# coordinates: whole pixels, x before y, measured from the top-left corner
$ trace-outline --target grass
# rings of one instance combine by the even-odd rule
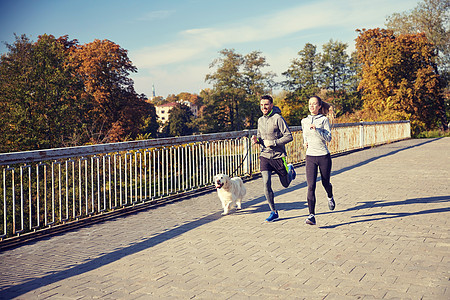
[[[450,130],[445,131],[441,130],[428,130],[430,131],[425,131],[418,134],[415,138],[431,138],[446,137],[450,137]]]

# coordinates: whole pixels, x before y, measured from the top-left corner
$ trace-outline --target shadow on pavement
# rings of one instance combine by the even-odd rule
[[[319,228],[324,229],[331,229],[347,225],[368,222],[389,219],[407,217],[417,215],[430,214],[437,213],[450,212],[450,207],[446,206],[448,207],[431,209],[409,212],[382,212],[370,214],[353,215],[352,218],[365,218],[357,220],[333,225],[324,226],[320,226]],[[408,199],[401,201],[371,201],[365,202],[352,208],[345,210],[346,211],[358,211],[371,208],[382,207],[391,207],[415,204],[440,203],[446,202],[450,202],[450,196],[435,196],[437,197],[418,198]]]

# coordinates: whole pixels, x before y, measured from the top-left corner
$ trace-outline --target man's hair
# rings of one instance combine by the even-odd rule
[[[272,103],[273,103],[273,99],[272,96],[268,95],[264,95],[259,99],[264,100],[268,100]]]

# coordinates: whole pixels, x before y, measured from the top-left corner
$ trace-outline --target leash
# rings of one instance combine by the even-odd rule
[[[242,159],[240,163],[233,171],[230,175],[228,175],[231,179],[233,176],[236,172],[242,165],[246,158],[247,158],[250,151],[250,148],[249,150],[248,148],[246,153]],[[213,183],[214,185],[215,187],[215,183]],[[217,187],[216,188],[217,190]]]
[[[245,155],[241,161],[241,162],[229,176],[229,177],[233,177],[234,173],[240,168],[247,157],[249,152],[251,151],[247,151]]]

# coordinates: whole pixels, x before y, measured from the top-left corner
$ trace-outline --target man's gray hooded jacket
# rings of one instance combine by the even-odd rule
[[[286,152],[285,145],[293,140],[293,138],[289,128],[284,119],[281,115],[281,110],[277,106],[273,106],[272,110],[269,114],[261,116],[258,120],[257,139],[257,143],[261,145],[261,152],[260,156],[270,159],[277,159],[282,157],[286,157]]]

